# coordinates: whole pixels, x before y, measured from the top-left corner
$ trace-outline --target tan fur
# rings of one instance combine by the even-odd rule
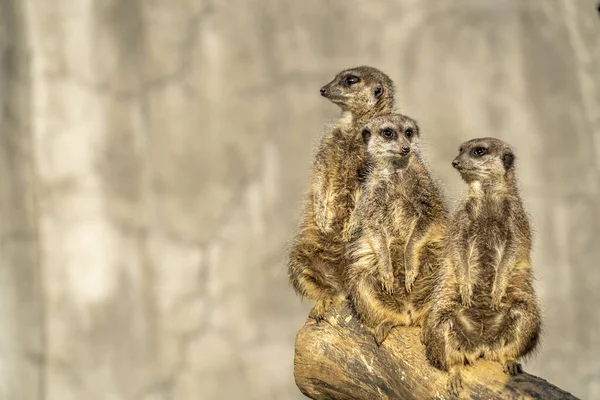
[[[356,223],[349,220],[360,193],[366,158],[359,128],[372,117],[392,112],[394,104],[394,90],[392,81],[379,70],[369,67],[359,67],[340,72],[333,81],[322,88],[322,95],[342,108],[342,116],[336,125],[322,136],[316,153],[306,202],[296,235],[291,245],[288,264],[290,280],[298,295],[318,301],[310,314],[318,320],[322,319],[330,307],[346,297],[343,282],[343,270],[346,266],[346,246],[351,235],[356,229]],[[357,82],[348,84],[349,77],[355,77]]]
[[[375,340],[380,346],[394,326],[421,325],[428,311],[429,299],[434,283],[434,272],[437,268],[447,217],[441,194],[421,159],[418,127],[415,121],[402,115],[393,114],[373,119],[363,130],[367,145],[369,173],[363,194],[354,214],[361,223],[359,235],[351,248],[351,261],[347,281],[351,299],[360,318],[375,331]],[[386,137],[386,131],[393,131],[393,137]],[[413,132],[412,137],[406,137],[409,130]],[[406,153],[402,153],[403,146]]]
[[[515,375],[522,369],[516,360],[534,350],[538,342],[541,329],[541,317],[533,285],[533,274],[530,257],[531,247],[531,234],[528,218],[523,208],[516,184],[513,150],[505,143],[495,138],[481,138],[464,143],[453,163],[469,186],[468,195],[463,199],[450,220],[444,246],[445,258],[436,288],[431,310],[422,332],[428,360],[436,367],[450,372],[448,384],[450,392],[457,395],[463,387],[461,371],[465,364],[471,364],[481,357],[502,362],[505,372]]]

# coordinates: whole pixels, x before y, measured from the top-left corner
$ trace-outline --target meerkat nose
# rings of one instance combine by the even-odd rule
[[[321,89],[320,87],[320,92],[322,96],[323,96],[327,95],[328,91],[326,87],[322,87]]]
[[[460,162],[457,160],[453,160],[452,165],[454,168],[458,168],[460,166]]]
[[[410,150],[410,147],[408,146],[402,146],[401,149],[402,154],[408,154]]]

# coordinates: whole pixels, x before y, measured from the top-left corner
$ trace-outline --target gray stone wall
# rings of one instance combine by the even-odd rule
[[[292,235],[309,172],[313,144],[338,111],[318,95],[318,88],[343,68],[363,64],[379,67],[396,80],[400,110],[419,120],[429,162],[452,200],[466,189],[449,164],[461,141],[477,136],[497,136],[516,146],[521,187],[536,231],[535,265],[545,318],[544,346],[526,365],[527,369],[586,399],[600,398],[600,245],[600,20],[593,0],[499,1],[453,0],[414,1],[244,1],[0,0],[0,325],[0,399],[142,399],[300,399],[292,374],[294,336],[309,312],[288,287],[284,262],[286,243]]]

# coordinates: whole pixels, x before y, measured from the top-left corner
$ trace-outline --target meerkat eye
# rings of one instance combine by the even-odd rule
[[[381,131],[381,135],[386,138],[388,139],[392,139],[395,138],[395,133],[392,129],[386,128]]]
[[[487,149],[483,147],[475,147],[472,152],[473,156],[478,157],[480,157],[486,154],[487,154]]]
[[[409,138],[413,138],[412,137],[414,133],[413,134],[413,130],[412,128],[408,128],[407,130],[406,128],[405,134],[406,138],[411,139]]]
[[[349,75],[351,76],[347,76],[344,80],[344,83],[350,86],[358,82],[358,78],[355,76]]]

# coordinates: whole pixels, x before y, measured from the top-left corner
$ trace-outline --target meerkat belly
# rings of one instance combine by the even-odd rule
[[[488,306],[479,307],[478,306],[467,308],[463,308],[459,311],[455,320],[455,327],[459,335],[468,339],[469,344],[472,348],[466,350],[474,350],[491,344],[497,341],[504,325],[505,327],[506,314],[503,312],[495,312]]]
[[[492,343],[498,335],[506,317],[505,312],[501,311],[495,311],[491,306],[493,286],[499,261],[498,243],[502,242],[502,234],[496,230],[480,230],[474,244],[473,255],[473,267],[471,271],[471,278],[473,294],[471,307],[461,309],[457,320],[465,336],[469,338],[473,345]]]
[[[500,222],[495,220],[486,219],[477,222],[469,233],[471,240],[471,247],[469,255],[469,266],[475,299],[486,300],[491,299],[491,292],[493,287],[497,269],[503,253],[506,239],[506,235],[503,230]]]

